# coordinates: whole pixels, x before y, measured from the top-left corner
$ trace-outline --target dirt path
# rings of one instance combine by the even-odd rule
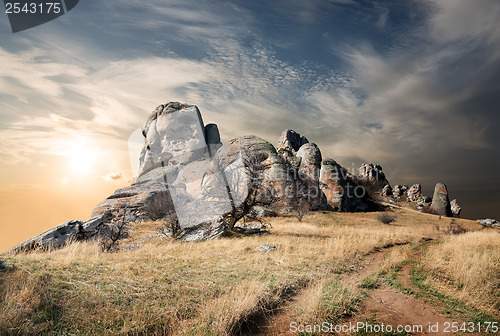
[[[424,299],[415,297],[387,284],[382,284],[374,289],[360,289],[363,280],[378,270],[386,254],[396,247],[392,246],[369,254],[359,264],[355,265],[353,271],[345,274],[341,279],[341,284],[351,292],[359,294],[361,290],[365,290],[367,298],[360,303],[356,313],[340,325],[355,325],[360,322],[370,325],[374,331],[365,335],[379,335],[384,333],[375,329],[384,325],[385,332],[390,325],[395,335],[451,335],[444,331],[445,324],[454,322],[439,312],[440,306],[435,306]],[[328,279],[323,280],[309,285],[287,301],[277,310],[275,314],[260,322],[259,326],[251,333],[246,333],[247,335],[272,336],[279,336],[298,335],[298,332],[290,332],[290,321],[310,322],[314,314],[315,298],[319,299],[323,285]],[[419,291],[411,282],[411,273],[412,263],[406,263],[398,274],[398,281],[406,288]],[[413,252],[411,257],[414,261],[420,259],[422,255],[422,245]],[[406,333],[396,333],[398,326],[405,328]],[[345,333],[341,332],[337,335],[350,335],[349,331]],[[429,329],[431,325],[433,329]]]
[[[292,333],[290,330],[290,325],[291,321],[297,321],[297,319],[304,318],[311,313],[313,308],[315,305],[310,300],[311,297],[319,297],[324,281],[320,281],[310,285],[299,292],[299,294],[291,298],[283,304],[275,314],[271,316],[258,327],[252,335],[265,336],[282,336],[297,335],[297,333]]]
[[[343,286],[352,292],[356,292],[359,286],[365,278],[376,271],[383,260],[384,256],[394,247],[383,249],[372,253],[366,256],[364,260],[359,264],[355,266],[354,272],[346,273],[342,278],[341,282]]]
[[[444,332],[445,323],[450,323],[454,321],[447,318],[438,312],[438,307],[432,305],[425,300],[402,292],[398,289],[389,285],[383,284],[377,288],[366,291],[368,298],[360,303],[357,314],[351,318],[348,322],[355,323],[362,321],[366,321],[373,325],[390,325],[395,332],[399,325],[408,329],[404,330],[411,335],[449,335],[449,332]],[[404,287],[416,290],[415,286],[411,283],[411,277],[410,273],[412,264],[407,262],[399,273],[398,279]],[[422,245],[414,253],[412,257],[415,260],[421,258],[422,252]],[[370,274],[366,271],[362,270],[359,277],[363,279],[361,275]],[[428,326],[437,326],[439,328],[430,330]],[[369,269],[377,269],[372,264]],[[353,274],[347,274],[350,278]]]
[[[281,306],[274,315],[272,315],[259,326],[245,335],[268,336],[282,336],[297,335],[297,332],[290,332],[290,321],[309,321],[308,317],[312,317],[316,306],[316,302],[310,302],[315,298],[319,299],[323,285],[329,279],[325,279],[314,283],[303,289],[296,295],[292,297]],[[393,247],[389,247],[372,253],[368,255],[358,264],[354,265],[354,271],[347,274],[341,280],[341,284],[352,292],[356,291],[364,278],[374,272],[382,261],[385,254]]]

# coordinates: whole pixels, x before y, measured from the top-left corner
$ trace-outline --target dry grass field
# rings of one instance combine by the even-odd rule
[[[5,335],[216,335],[259,334],[259,328],[294,297],[301,297],[294,309],[284,317],[313,323],[321,321],[344,321],[352,317],[366,296],[364,290],[350,290],[342,286],[341,278],[347,278],[367,256],[376,251],[387,251],[376,272],[362,283],[368,289],[371,280],[384,281],[411,259],[415,246],[421,246],[424,238],[432,241],[425,243],[421,259],[414,263],[415,272],[427,290],[453,298],[457,304],[470,308],[471,316],[479,311],[485,318],[499,320],[500,234],[497,230],[484,230],[477,222],[456,218],[453,223],[469,230],[462,234],[447,234],[452,220],[405,209],[394,209],[389,212],[397,216],[395,222],[386,225],[377,220],[378,213],[350,213],[310,212],[300,223],[293,217],[269,218],[271,234],[259,236],[235,236],[198,243],[185,243],[166,238],[143,240],[141,248],[126,252],[102,253],[97,243],[75,243],[54,252],[37,252],[13,255],[2,255],[1,259],[13,264],[15,271],[0,273],[0,334]],[[122,246],[134,243],[140,238],[159,232],[160,222],[135,225],[130,238],[121,242]],[[263,243],[277,246],[276,250],[266,253],[258,252],[257,247]]]

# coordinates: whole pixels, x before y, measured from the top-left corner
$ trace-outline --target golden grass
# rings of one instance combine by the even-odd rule
[[[402,262],[409,260],[413,253],[413,248],[410,244],[406,244],[408,245],[399,246],[393,249],[386,254],[377,271],[381,274],[386,274],[396,269],[396,267],[400,266]]]
[[[477,232],[470,232],[460,235],[447,236],[441,244],[431,245],[422,260],[423,269],[432,276],[429,281],[435,285],[440,285],[440,289],[446,291],[446,288],[452,286],[453,290],[453,296],[466,302],[493,315],[499,316],[500,306],[500,235],[498,231],[492,230],[486,230]]]
[[[7,256],[7,260],[16,265],[16,272],[0,275],[0,317],[0,333],[40,334],[49,333],[53,334],[152,335],[227,335],[234,334],[244,322],[256,314],[263,313],[284,299],[287,293],[308,284],[313,284],[306,300],[313,304],[303,309],[307,316],[317,316],[323,312],[337,314],[328,308],[333,300],[349,303],[353,300],[329,281],[365,254],[389,244],[418,241],[423,237],[436,237],[440,234],[435,228],[438,217],[395,209],[397,218],[393,225],[385,225],[377,221],[377,213],[309,213],[300,223],[293,217],[270,218],[272,234],[258,237],[249,236],[226,238],[198,243],[185,243],[169,239],[157,239],[145,241],[142,248],[128,252],[102,253],[96,243],[76,243],[54,252],[39,252]],[[139,238],[158,232],[158,223],[146,223],[135,230],[124,244],[132,243]],[[403,247],[389,257],[387,267],[404,258],[406,251]],[[262,244],[272,244],[278,247],[274,252],[260,253],[255,248]],[[477,223],[466,221],[473,228],[481,228]],[[330,294],[336,292],[337,299]]]

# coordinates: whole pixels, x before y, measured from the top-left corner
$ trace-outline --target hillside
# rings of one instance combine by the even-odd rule
[[[269,234],[255,236],[235,233],[228,237],[195,243],[184,242],[160,236],[150,239],[140,239],[160,232],[163,224],[159,222],[135,224],[130,237],[120,242],[121,246],[129,246],[130,251],[104,253],[94,242],[77,242],[52,252],[39,251],[1,256],[4,261],[13,265],[12,271],[6,268],[0,275],[0,334],[102,335],[285,335],[290,333],[292,321],[295,326],[326,322],[337,324],[352,322],[423,324],[426,328],[429,322],[462,321],[486,327],[485,322],[499,321],[500,243],[498,230],[484,229],[475,221],[440,217],[403,208],[395,208],[389,211],[397,219],[387,226],[377,219],[381,212],[361,213],[311,212],[300,222],[294,217],[267,218]],[[412,307],[413,314],[406,314],[395,307],[398,303]],[[277,248],[266,253],[257,250],[264,243]],[[431,315],[417,315],[417,304]]]

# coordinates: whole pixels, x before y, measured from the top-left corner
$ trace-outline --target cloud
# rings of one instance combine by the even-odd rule
[[[18,195],[21,193],[31,193],[43,188],[43,186],[38,184],[12,184],[2,187],[0,187],[0,191],[3,193],[7,194]]]
[[[465,0],[441,0],[435,2],[435,12],[431,22],[431,38],[439,42],[444,42],[464,40],[484,39],[489,42],[497,43],[500,36],[500,29],[498,22],[500,15],[500,7],[497,1],[493,0],[478,0],[473,2]]]
[[[175,91],[192,82],[206,80],[211,76],[211,67],[206,67],[203,63],[180,59],[149,57],[111,62],[96,72],[90,65],[86,68],[63,63],[57,64],[50,61],[52,57],[49,51],[31,50],[21,53],[21,60],[16,59],[16,54],[10,53],[0,48],[0,64],[9,64],[9,69],[0,78],[0,87],[4,87],[3,94],[17,98],[17,102],[7,100],[3,102],[3,108],[11,117],[2,119],[3,126],[0,132],[0,161],[11,163],[30,161],[33,154],[56,155],[64,155],[70,151],[72,146],[83,139],[92,147],[100,147],[109,152],[109,158],[117,158],[117,154],[123,156],[127,151],[124,141],[132,131],[143,123],[150,111],[165,100],[177,100]],[[24,68],[33,71],[23,72]],[[27,102],[23,104],[18,104],[22,100]],[[57,77],[64,73],[64,78]]]
[[[38,189],[42,188],[42,186],[37,184],[15,184],[11,185],[8,185],[7,188],[12,189],[30,190],[31,189]]]
[[[133,179],[125,173],[119,172],[113,171],[115,172],[110,172],[106,174],[103,178],[106,182],[113,182],[119,184],[123,184],[127,183],[128,184],[132,183]]]

